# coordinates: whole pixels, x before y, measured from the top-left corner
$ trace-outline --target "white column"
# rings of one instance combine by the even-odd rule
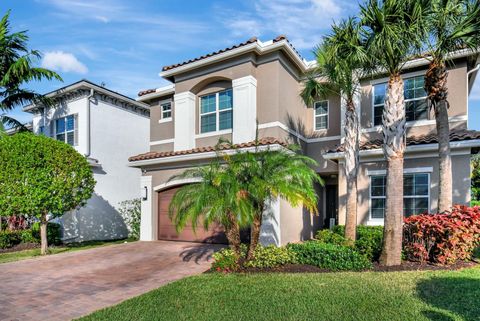
[[[257,99],[256,100],[257,81],[252,75],[232,80],[233,94],[233,143],[243,143],[255,140],[257,111],[256,105]]]
[[[140,241],[154,241],[158,239],[157,235],[158,223],[158,195],[153,189],[152,180],[152,176],[142,176],[141,181],[140,188],[143,190],[146,186],[147,190],[146,194],[147,198],[145,201],[142,197],[141,204],[141,213],[140,236]]]
[[[196,96],[190,92],[182,92],[174,95],[174,140],[174,151],[185,150],[195,148],[195,100]]]
[[[278,197],[277,199],[271,201],[269,205],[265,210],[263,214],[263,217],[259,240],[261,244],[265,246],[270,245],[274,245],[279,246],[282,244],[281,240],[280,217],[280,201]]]

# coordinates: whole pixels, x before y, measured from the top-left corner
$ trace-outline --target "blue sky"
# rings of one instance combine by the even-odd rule
[[[107,87],[134,98],[139,90],[158,87],[167,83],[158,76],[162,66],[172,64],[229,46],[255,36],[267,41],[284,33],[307,60],[312,58],[311,50],[328,30],[333,21],[357,13],[357,6],[354,1],[342,0],[293,0],[191,1],[106,0],[1,0],[0,7],[2,14],[11,8],[11,24],[14,31],[28,30],[31,48],[40,50],[44,56],[38,64],[55,70],[64,78],[64,83],[52,82],[33,83],[28,87],[42,93],[50,91],[83,78],[99,83],[104,82]],[[477,81],[470,97],[470,128],[480,129],[480,81]],[[23,121],[31,120],[29,115],[17,110],[10,114]]]

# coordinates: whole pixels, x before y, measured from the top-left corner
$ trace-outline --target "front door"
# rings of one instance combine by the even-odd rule
[[[326,195],[325,199],[326,205],[326,215],[324,225],[325,228],[328,228],[334,225],[338,224],[338,185],[326,185],[325,187]]]

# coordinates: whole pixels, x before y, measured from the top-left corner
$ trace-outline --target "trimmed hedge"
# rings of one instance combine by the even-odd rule
[[[339,271],[344,270],[363,270],[372,268],[372,264],[365,256],[360,254],[351,247],[325,243],[317,241],[307,241],[302,243],[287,245],[287,248],[295,254],[297,263],[316,266],[320,268]]]
[[[0,248],[3,249],[10,248],[21,243],[40,243],[40,228],[38,223],[34,223],[31,229],[20,230],[16,230],[12,231],[8,230],[0,231]],[[47,228],[47,236],[49,245],[57,245],[61,244],[61,228],[60,224],[52,223],[48,223]]]
[[[381,253],[383,236],[383,226],[370,226],[359,225],[357,228],[357,239],[355,242],[354,247],[360,254],[364,255],[371,261],[378,261]],[[333,232],[339,235],[343,236],[345,232],[345,226],[341,225],[338,225],[333,228]]]

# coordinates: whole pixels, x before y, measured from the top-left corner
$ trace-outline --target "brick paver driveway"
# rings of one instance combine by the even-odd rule
[[[211,254],[221,246],[178,242],[157,241],[159,242],[137,242],[126,244],[112,245],[99,248],[9,263],[0,264],[0,320],[67,320],[88,314],[98,309],[109,306],[156,288],[166,283],[191,275],[201,273],[208,269]]]

